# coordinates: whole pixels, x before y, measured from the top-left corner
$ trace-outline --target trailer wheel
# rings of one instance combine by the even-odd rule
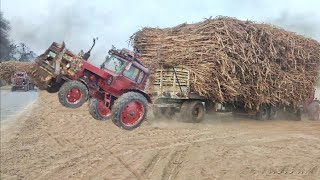
[[[12,92],[16,90],[15,86],[12,86],[11,89]]]
[[[275,120],[277,118],[278,112],[276,107],[274,106],[270,106],[269,111],[269,119],[271,120]]]
[[[313,100],[307,107],[307,113],[310,120],[320,120],[320,101],[317,100]]]
[[[256,114],[256,119],[259,120],[267,120],[269,117],[269,108],[265,105],[261,105],[258,112]]]
[[[62,105],[66,107],[73,108],[77,108],[81,106],[85,103],[88,98],[88,90],[87,88],[82,82],[73,80],[74,81],[69,81],[64,83],[61,87],[58,93],[59,100]]]
[[[104,102],[95,98],[91,98],[89,101],[89,112],[90,114],[94,119],[103,121],[104,120],[108,120],[110,118],[111,114],[111,110],[107,107],[105,106]]]
[[[115,125],[126,130],[132,130],[140,126],[144,120],[147,114],[147,106],[148,102],[146,98],[141,94],[136,92],[127,92],[118,98],[115,102],[111,111],[112,120]]]
[[[153,114],[155,118],[161,118],[172,119],[175,113],[174,109],[170,107],[161,107],[153,106],[152,111],[153,109]],[[155,100],[154,104],[160,104],[164,103],[163,99],[159,99],[161,98]]]
[[[205,109],[203,103],[200,101],[185,101],[182,105],[180,110],[181,116],[182,119],[188,122],[197,123],[201,122],[204,118],[205,113]]]

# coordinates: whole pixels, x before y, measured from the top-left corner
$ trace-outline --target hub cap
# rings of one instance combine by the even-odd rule
[[[105,106],[104,102],[102,101],[98,101],[98,111],[101,116],[106,117],[107,117],[111,115],[111,112],[109,108]]]
[[[68,103],[73,104],[75,104],[79,102],[82,96],[81,90],[80,92],[79,89],[75,88],[72,89],[68,92],[66,96]]]
[[[120,118],[123,124],[127,126],[133,126],[139,123],[142,118],[144,114],[144,108],[142,104],[136,101],[131,101],[133,102],[130,102],[124,107],[122,112],[121,113]]]

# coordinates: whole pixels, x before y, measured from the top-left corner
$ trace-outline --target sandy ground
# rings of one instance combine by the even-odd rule
[[[320,179],[320,122],[304,120],[300,121],[279,120],[271,121],[257,121],[246,118],[238,118],[234,119],[229,115],[220,115],[209,117],[202,123],[198,124],[181,123],[170,121],[149,120],[139,128],[133,131],[125,131],[118,128],[110,121],[104,122],[94,120],[90,116],[85,105],[79,109],[67,109],[59,105],[56,95],[50,95],[44,92],[40,92],[38,102],[30,113],[20,118],[19,124],[15,130],[2,132],[1,141],[1,179],[114,179],[118,180],[129,179],[233,179]]]

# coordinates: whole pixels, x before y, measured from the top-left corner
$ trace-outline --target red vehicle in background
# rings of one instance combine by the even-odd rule
[[[34,85],[29,78],[26,72],[20,71],[16,71],[11,77],[11,89],[12,91],[21,90],[27,91],[32,90],[34,90]]]

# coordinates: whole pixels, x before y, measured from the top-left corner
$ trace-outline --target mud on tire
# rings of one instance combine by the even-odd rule
[[[148,109],[147,108],[148,103],[146,98],[141,94],[136,92],[127,92],[118,98],[115,102],[112,108],[111,113],[112,120],[115,125],[126,130],[132,130],[140,126],[145,119],[147,114]],[[135,120],[129,121],[131,120],[129,119],[137,119]]]
[[[63,106],[71,108],[77,108],[81,106],[85,103],[88,98],[88,90],[87,88],[82,82],[73,80],[72,81],[68,81],[63,84],[60,89],[58,93],[59,101]]]

